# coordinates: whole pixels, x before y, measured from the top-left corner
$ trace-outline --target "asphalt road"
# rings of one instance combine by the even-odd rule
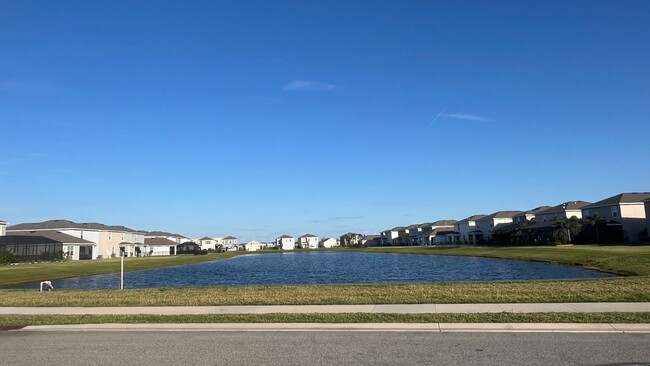
[[[68,366],[133,365],[391,365],[608,365],[615,366],[650,365],[650,334],[594,333],[460,333],[312,331],[269,332],[211,331],[31,331],[0,332],[0,365],[64,365]]]

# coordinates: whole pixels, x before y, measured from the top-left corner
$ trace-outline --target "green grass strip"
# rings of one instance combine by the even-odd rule
[[[343,313],[341,314],[242,314],[180,315],[0,315],[0,326],[6,327],[36,325],[90,324],[111,323],[650,323],[650,313],[538,313],[530,314],[508,313],[460,314],[379,314],[357,313]]]

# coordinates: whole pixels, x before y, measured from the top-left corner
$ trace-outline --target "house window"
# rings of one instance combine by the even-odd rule
[[[112,238],[112,234],[110,231],[108,234],[108,239],[111,240]]]
[[[618,216],[618,208],[616,207],[611,207],[611,215],[613,218],[617,218]]]

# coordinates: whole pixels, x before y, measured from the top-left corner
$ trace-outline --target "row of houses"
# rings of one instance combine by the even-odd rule
[[[37,223],[24,223],[6,227],[5,221],[0,221],[0,246],[6,250],[10,250],[18,256],[33,259],[42,259],[51,253],[50,249],[55,248],[57,253],[61,253],[62,258],[74,260],[110,258],[121,255],[130,256],[159,256],[176,254],[177,245],[192,240],[182,235],[159,231],[149,231],[136,230],[123,226],[112,226],[99,223],[79,223],[67,220],[51,220]]]
[[[567,201],[554,206],[539,206],[526,211],[511,210],[499,211],[489,214],[476,214],[460,220],[440,220],[429,223],[395,227],[381,232],[379,236],[363,236],[359,234],[348,233],[341,237],[342,242],[347,241],[342,245],[383,246],[457,244],[476,244],[493,242],[499,240],[494,236],[506,232],[516,232],[534,241],[538,238],[547,240],[551,235],[564,228],[563,222],[568,219],[583,220],[596,217],[600,218],[598,225],[602,225],[609,235],[607,239],[611,241],[623,241],[638,242],[647,238],[650,231],[650,192],[633,192],[619,194],[594,203],[583,201]],[[571,233],[566,231],[570,238]]]

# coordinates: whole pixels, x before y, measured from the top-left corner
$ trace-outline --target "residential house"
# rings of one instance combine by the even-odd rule
[[[553,207],[550,207],[537,213],[536,216],[536,222],[560,221],[574,217],[581,219],[583,218],[582,213],[582,208],[591,204],[590,202],[582,201],[568,201]]]
[[[7,222],[0,220],[0,236],[2,236],[6,235],[6,226]]]
[[[480,231],[482,235],[484,240],[489,241],[492,239],[492,231],[497,228],[504,225],[512,223],[514,216],[521,214],[522,211],[499,211],[476,220],[476,229]]]
[[[381,236],[379,235],[367,235],[362,238],[361,238],[360,242],[361,246],[367,247],[371,247],[380,246],[381,244]]]
[[[363,235],[358,233],[356,233],[348,232],[340,237],[338,245],[346,247],[356,247],[360,245],[360,241],[363,237]]]
[[[418,233],[414,240],[416,245],[433,245],[440,242],[435,240],[436,235],[441,232],[447,232],[454,231],[454,227],[456,223],[456,220],[439,220],[432,223],[428,223],[422,224],[418,226]],[[446,242],[447,238],[443,238],[439,240],[442,240]],[[453,235],[449,238],[453,241],[454,239]]]
[[[322,240],[321,241],[319,246],[323,248],[332,248],[339,245],[338,240],[334,238],[326,238]]]
[[[207,237],[208,236],[198,239],[198,243],[200,246],[202,250],[215,250],[217,249],[217,245],[220,245],[220,242],[221,238]]]
[[[265,244],[256,240],[252,240],[242,245],[245,251],[258,251],[263,249],[267,246]]]
[[[381,245],[384,246],[388,246],[399,245],[399,231],[405,229],[402,227],[396,227],[391,229],[382,231],[380,234],[381,236]]]
[[[193,240],[189,238],[179,234],[169,233],[171,232],[157,231],[152,231],[148,232],[145,232],[145,239],[148,238],[164,238],[175,242],[178,244],[184,243],[186,242],[193,241]]]
[[[318,248],[319,238],[316,236],[312,234],[304,234],[298,238],[298,248],[307,249],[316,249]]]
[[[535,219],[536,220],[537,213],[552,207],[550,206],[540,206],[535,208],[528,211],[522,212],[512,217],[514,225],[521,226],[530,222]]]
[[[455,244],[461,244],[461,238],[460,233],[454,230],[453,231],[453,227],[439,227],[425,233],[423,233],[423,239],[424,245],[432,245]]]
[[[455,231],[459,233],[461,242],[467,244],[477,244],[483,242],[483,235],[481,231],[476,227],[476,221],[481,219],[486,216],[482,214],[478,214],[466,218],[455,223]]]
[[[180,244],[173,240],[168,239],[163,237],[145,237],[144,241],[144,245],[141,249],[141,255],[146,256],[168,256],[176,253],[176,245]]]
[[[14,225],[6,228],[7,233],[17,233],[33,231],[48,231],[53,230],[95,243],[91,250],[90,256],[94,259],[103,258],[108,258],[116,256],[122,251],[129,256],[135,255],[135,247],[140,246],[144,244],[144,232],[137,231],[123,226],[109,226],[99,223],[78,223],[67,220],[50,220],[45,222],[35,223],[26,223]]]
[[[294,250],[295,248],[295,241],[294,237],[287,235],[283,235],[277,238],[276,239],[276,248],[280,250]]]
[[[585,218],[592,217],[596,214],[601,215],[609,224],[621,224],[624,236],[628,241],[635,242],[639,242],[641,233],[646,226],[646,206],[644,201],[650,199],[650,192],[630,192],[628,193],[622,193],[591,204],[586,206],[582,207],[582,216]]]
[[[238,245],[239,243],[238,238],[231,236],[225,236],[227,237],[219,238],[217,243],[225,246]]]
[[[83,239],[54,230],[40,230],[36,231],[31,231],[9,232],[5,239],[5,244],[0,250],[5,250],[13,252],[18,260],[29,260],[44,259],[49,260],[56,259],[81,260],[92,259],[92,249],[96,244],[88,240]]]

